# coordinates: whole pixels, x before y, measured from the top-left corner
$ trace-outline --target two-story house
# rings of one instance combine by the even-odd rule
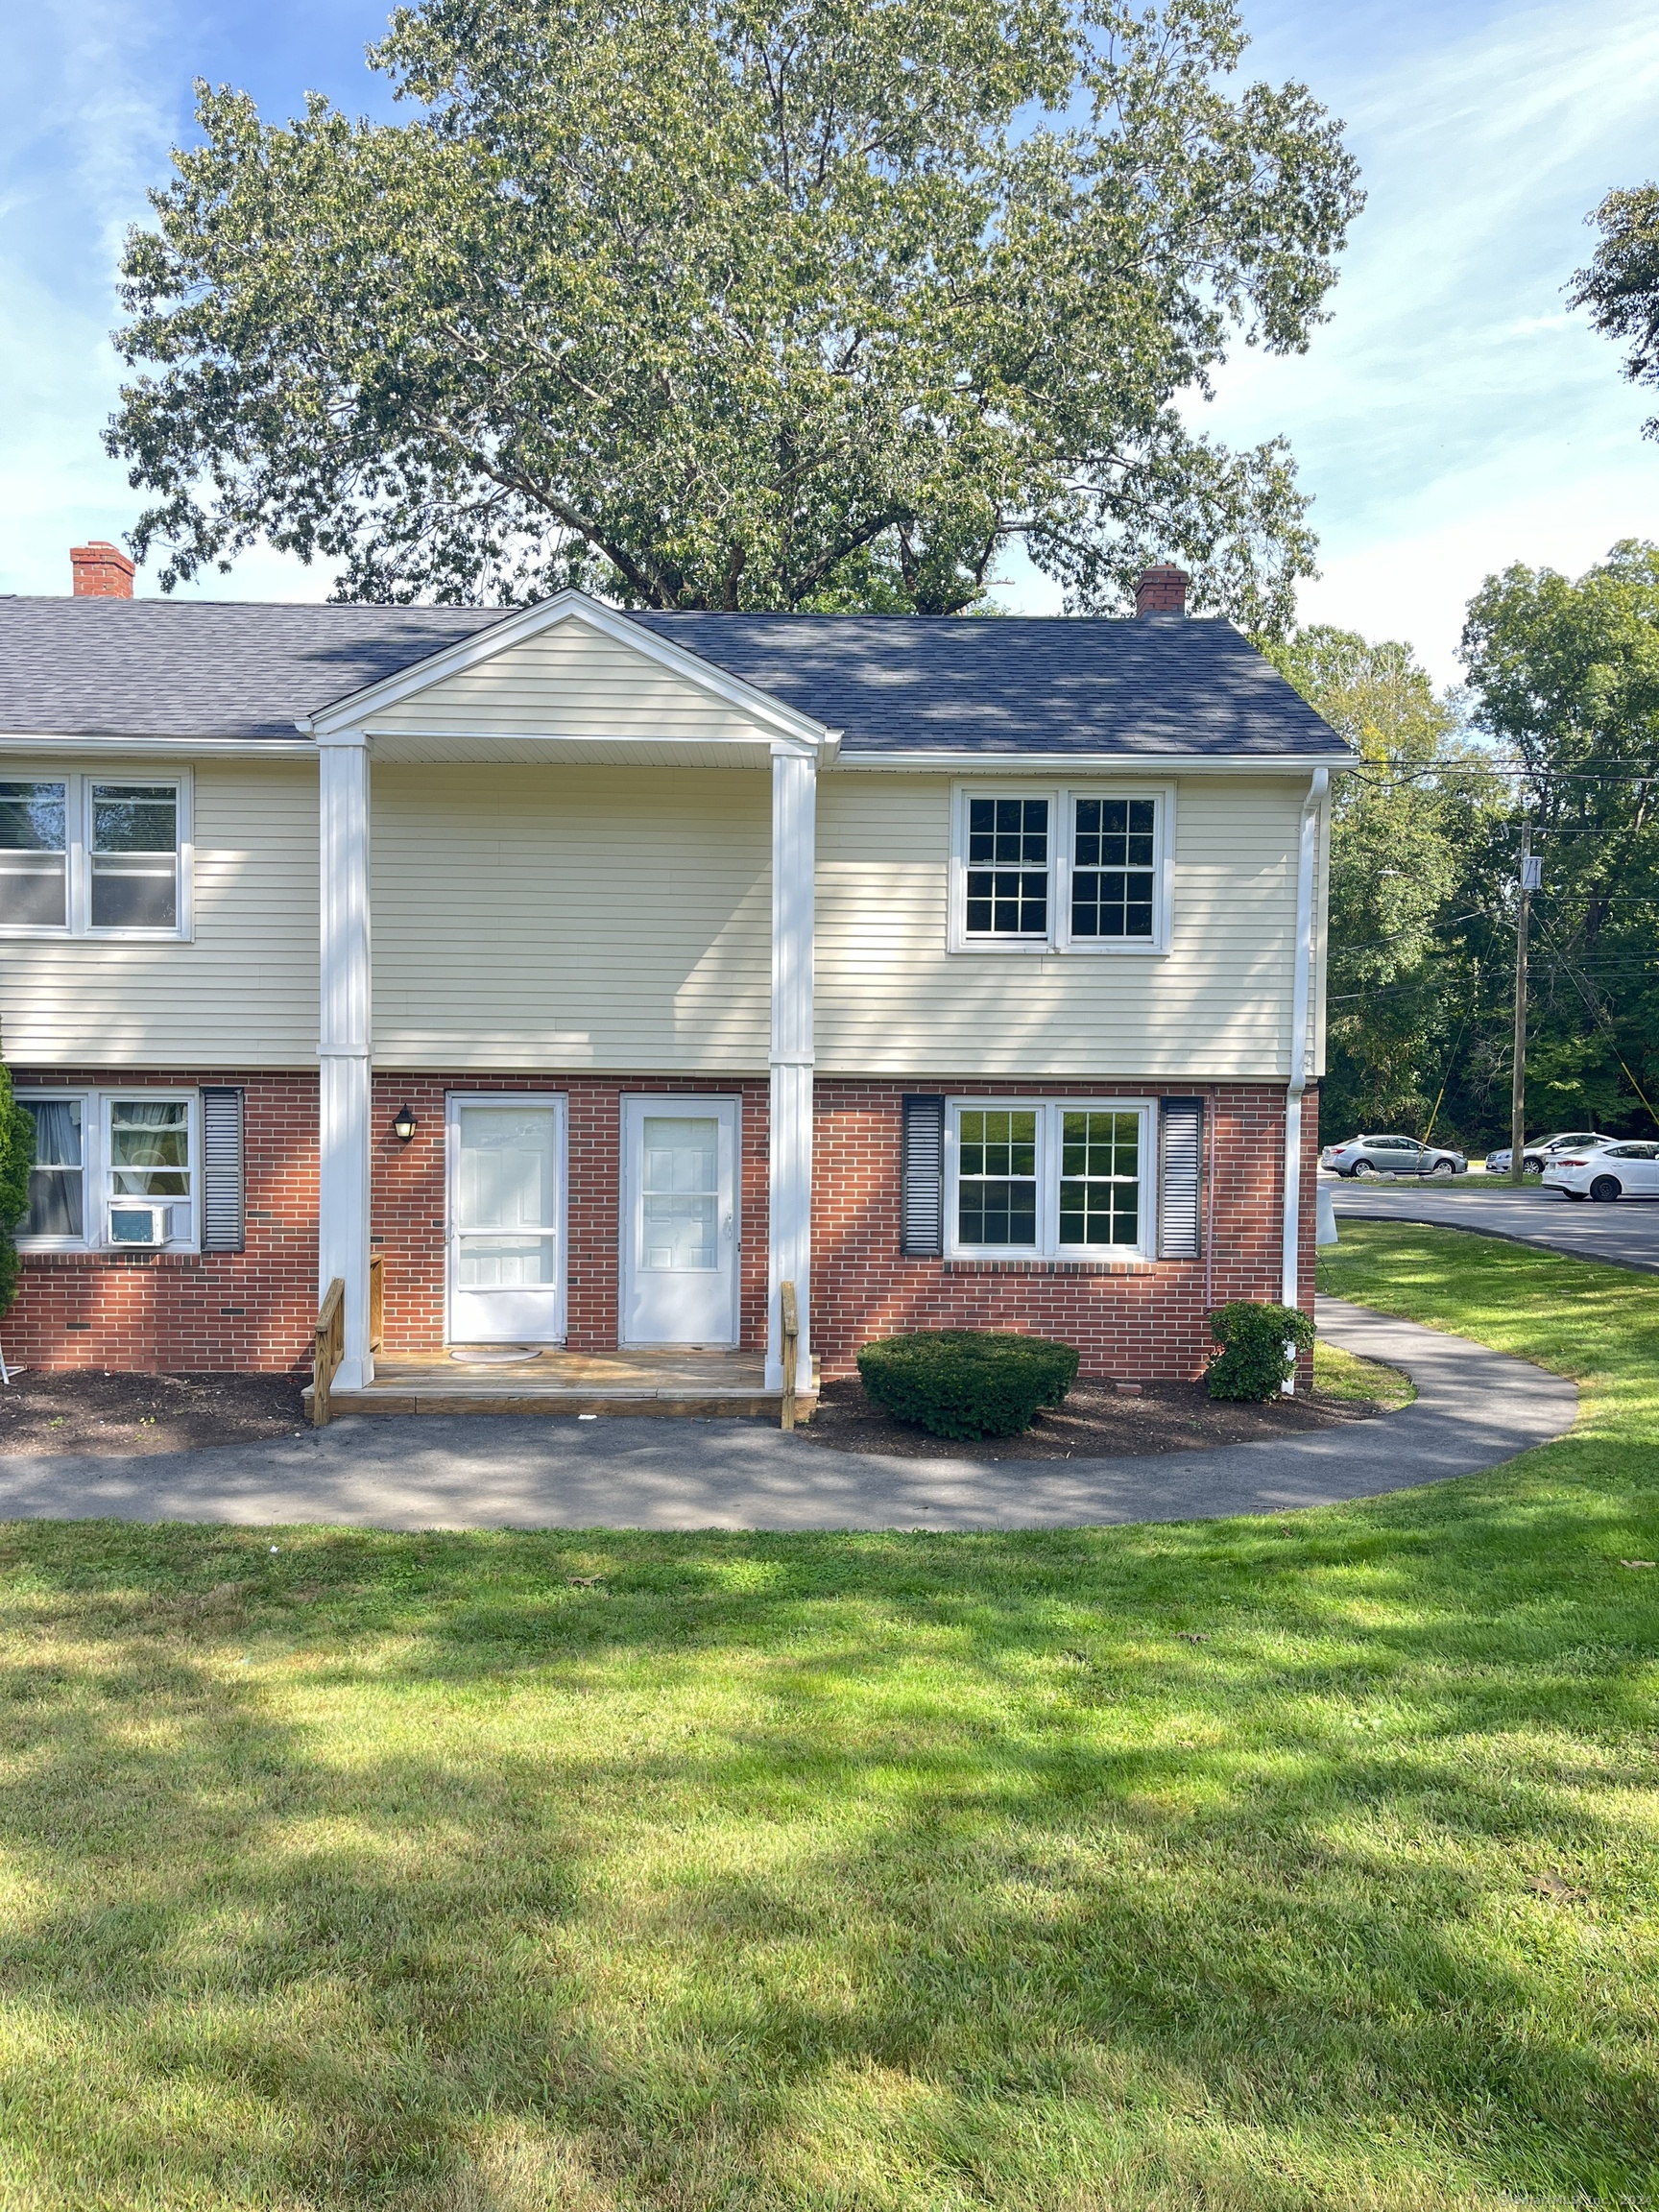
[[[0,1043],[38,1132],[20,1299],[4,1325],[9,1356],[41,1366],[302,1371],[322,1286],[345,1284],[344,1392],[372,1382],[371,1260],[384,1270],[383,1360],[458,1346],[744,1348],[781,1383],[780,1284],[795,1285],[806,1343],[833,1377],[873,1335],[950,1324],[1038,1330],[1080,1346],[1085,1371],[1128,1379],[1196,1375],[1208,1357],[1208,1311],[1235,1296],[1310,1304],[1329,781],[1349,750],[1228,623],[1186,616],[1179,570],[1148,571],[1136,619],[933,619],[621,613],[571,591],[523,610],[137,601],[124,554],[78,547],[73,597],[0,600]]]

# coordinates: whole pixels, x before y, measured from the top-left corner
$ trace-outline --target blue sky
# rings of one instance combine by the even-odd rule
[[[1600,0],[1595,9],[1510,0],[1246,0],[1250,73],[1302,78],[1347,125],[1369,195],[1324,326],[1306,356],[1286,362],[1246,355],[1222,373],[1217,399],[1193,419],[1235,444],[1285,431],[1315,499],[1323,577],[1304,589],[1302,615],[1411,640],[1439,679],[1453,680],[1463,605],[1483,575],[1514,560],[1580,571],[1620,536],[1659,536],[1659,447],[1638,435],[1650,404],[1619,377],[1617,351],[1566,311],[1561,288],[1592,245],[1581,220],[1608,187],[1653,177],[1659,97],[1659,12],[1649,0]],[[0,89],[0,591],[65,591],[70,542],[121,534],[142,503],[98,443],[115,396],[113,269],[125,225],[145,215],[144,188],[166,175],[168,148],[190,131],[190,80],[197,74],[249,87],[269,116],[287,116],[313,86],[353,110],[387,105],[360,57],[385,21],[386,0],[10,0],[6,28],[9,67]],[[209,589],[220,597],[320,597],[329,580],[270,554],[252,554]],[[1004,593],[1011,608],[1046,613],[1057,603],[1046,583],[1014,563]]]

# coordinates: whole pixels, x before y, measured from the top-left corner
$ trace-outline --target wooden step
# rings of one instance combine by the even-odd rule
[[[464,1382],[457,1385],[416,1389],[374,1383],[365,1390],[332,1390],[329,1401],[331,1417],[352,1414],[401,1415],[484,1414],[645,1417],[781,1417],[781,1393],[736,1389],[684,1390],[610,1388],[472,1386]],[[803,1396],[797,1398],[797,1420],[808,1421],[817,1400]],[[308,1414],[312,1393],[308,1385],[302,1394]]]

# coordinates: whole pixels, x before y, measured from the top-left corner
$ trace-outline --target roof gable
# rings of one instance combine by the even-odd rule
[[[589,743],[756,747],[781,742],[816,746],[830,734],[806,708],[781,701],[670,637],[662,637],[574,590],[526,608],[311,717],[319,735],[345,729],[367,731],[384,753],[386,739],[430,737],[512,745],[518,740]]]

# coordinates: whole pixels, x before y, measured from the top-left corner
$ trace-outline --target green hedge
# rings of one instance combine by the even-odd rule
[[[857,1366],[868,1395],[897,1419],[918,1425],[938,1435],[958,1440],[1014,1434],[1027,1431],[1040,1408],[1060,1404],[1076,1378],[1080,1354],[1069,1345],[1038,1336],[998,1332],[944,1331],[916,1333],[869,1343],[857,1353]]]
[[[1238,1300],[1211,1313],[1211,1333],[1221,1349],[1207,1371],[1208,1394],[1218,1400],[1264,1402],[1278,1395],[1286,1380],[1294,1372],[1295,1354],[1311,1348],[1314,1337],[1313,1322],[1302,1311],[1278,1305]]]

